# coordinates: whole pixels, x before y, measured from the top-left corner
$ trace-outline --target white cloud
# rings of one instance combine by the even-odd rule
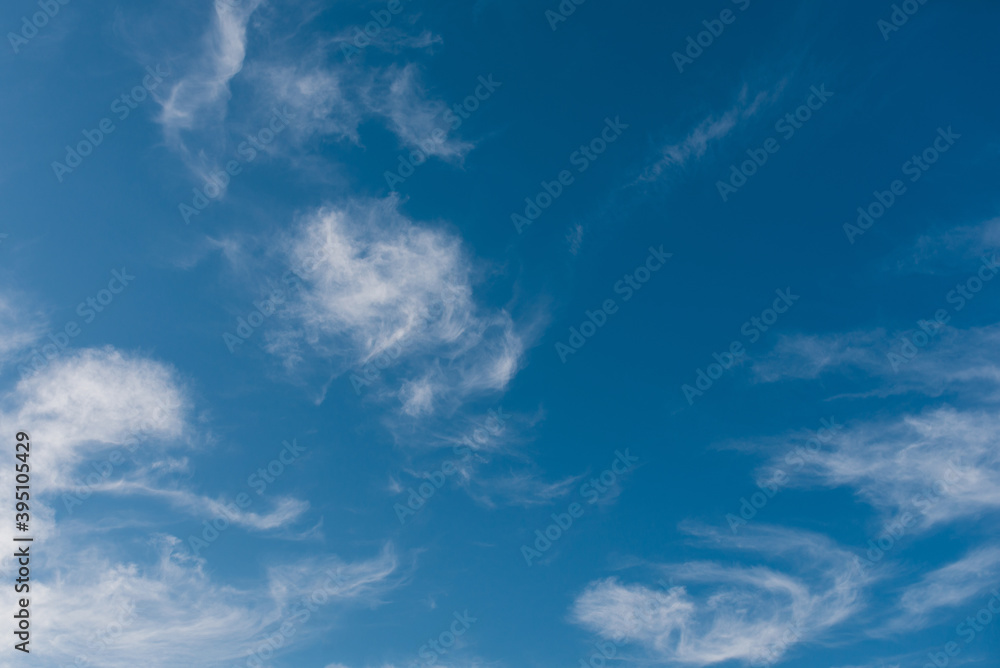
[[[168,458],[169,449],[187,448],[189,401],[175,371],[166,364],[110,348],[67,351],[34,375],[19,382],[0,416],[0,427],[12,433],[22,428],[30,434],[33,484],[44,491],[35,505],[36,529],[46,535],[54,531],[55,509],[48,504],[60,497],[59,509],[70,510],[91,495],[142,496],[158,499],[193,516],[227,517],[236,524],[259,532],[286,527],[304,514],[310,504],[294,498],[273,498],[270,512],[241,511],[231,503],[224,509],[224,502],[161,482],[162,476],[187,469],[187,460]],[[13,474],[0,471],[0,483]],[[64,493],[70,493],[75,501],[67,505]]]
[[[415,65],[409,64],[401,68],[390,68],[379,77],[367,95],[367,102],[370,108],[386,118],[391,129],[405,146],[423,150],[427,155],[439,157],[444,160],[460,160],[474,147],[471,143],[447,139],[447,125],[441,117],[447,106],[442,102],[429,100],[419,80],[418,71]],[[433,139],[435,131],[440,131],[440,142]]]
[[[1000,216],[975,225],[964,225],[945,230],[930,231],[920,235],[913,243],[894,255],[891,261],[894,269],[900,272],[938,274],[961,272],[973,261],[986,257],[992,258],[1000,245]]]
[[[301,142],[316,134],[359,143],[358,126],[365,115],[357,100],[357,85],[349,72],[325,67],[313,58],[305,58],[293,63],[276,64],[272,63],[258,64],[249,69],[265,106],[288,109],[291,122],[287,132],[293,135],[293,140]]]
[[[758,381],[769,382],[802,379],[814,379],[831,370],[862,369],[866,371],[877,370],[880,365],[889,368],[885,355],[887,347],[886,334],[882,329],[869,332],[858,331],[839,334],[815,335],[782,335],[771,351],[752,365]]]
[[[0,295],[0,371],[7,365],[18,361],[19,357],[28,348],[44,336],[44,319],[38,315],[29,316],[24,308],[14,303],[18,300],[9,295]],[[42,343],[51,343],[49,340]]]
[[[540,474],[531,468],[494,477],[473,478],[471,474],[460,477],[460,483],[475,500],[488,507],[496,507],[500,505],[527,507],[551,504],[554,500],[568,496],[583,476],[573,476],[550,482],[543,480]],[[617,490],[609,490],[608,494],[601,498],[605,502],[617,495]],[[459,465],[460,473],[468,471],[468,466]]]
[[[771,662],[782,658],[794,644],[815,640],[861,608],[860,591],[866,580],[855,566],[853,556],[820,535],[759,527],[738,538],[712,531],[701,532],[707,543],[717,547],[743,550],[794,563],[794,574],[764,566],[734,566],[698,561],[662,567],[665,572],[684,585],[655,588],[639,584],[625,584],[614,578],[592,582],[576,600],[572,612],[574,620],[607,639],[637,644],[645,650],[650,661],[698,665],[709,665],[731,660]]]
[[[183,469],[184,463],[163,458],[167,448],[187,445],[189,401],[175,371],[163,363],[108,348],[69,352],[21,383],[5,399],[0,428],[9,434],[25,428],[31,435],[32,484],[41,493],[32,497],[32,536],[46,548],[32,560],[31,602],[39,614],[33,618],[33,654],[46,666],[62,666],[84,656],[90,664],[113,668],[129,666],[229,665],[274,635],[286,620],[301,626],[295,640],[321,631],[324,625],[316,622],[307,630],[300,616],[305,598],[322,589],[330,602],[375,605],[387,588],[398,585],[396,557],[389,546],[372,559],[349,563],[331,556],[271,565],[265,585],[243,589],[217,584],[205,573],[205,560],[192,557],[179,538],[159,535],[156,560],[122,558],[127,542],[108,540],[104,531],[82,530],[74,521],[55,522],[54,495],[70,488],[81,463],[103,462],[110,449],[140,444],[135,450],[139,465],[118,467],[115,478],[93,486],[91,493],[150,496],[197,515],[223,515],[222,502],[171,486],[168,490],[155,485],[156,472]],[[226,513],[234,524],[257,530],[275,529],[298,517],[307,505],[294,499],[277,498],[271,513]],[[12,468],[0,469],[0,485],[13,488]],[[0,558],[0,567],[8,576],[13,550]],[[0,528],[0,538],[10,541],[13,527]],[[131,522],[148,530],[155,523]]]
[[[802,486],[817,484],[832,487],[844,486],[856,489],[859,495],[879,510],[889,513],[911,513],[925,527],[971,517],[1000,508],[1000,452],[996,447],[996,435],[1000,426],[1000,419],[994,411],[964,411],[943,407],[917,415],[853,425],[842,430],[832,438],[830,444],[817,452],[802,450],[803,464],[790,483]],[[788,470],[784,459],[774,464]]]
[[[159,119],[164,128],[168,138],[176,143],[178,131],[193,129],[204,124],[207,117],[218,121],[224,116],[226,104],[230,98],[229,83],[242,69],[246,53],[247,25],[251,16],[261,3],[261,0],[248,0],[237,2],[215,0],[212,25],[204,36],[201,54],[191,60],[191,69],[174,84],[169,94],[161,101],[162,111]]]
[[[911,391],[938,397],[945,392],[958,393],[975,402],[997,402],[1000,395],[1000,324],[958,330],[949,326],[937,327],[923,321],[923,327],[932,332],[924,346],[913,346],[913,340],[922,341],[926,334],[920,329],[896,332],[890,335],[882,329],[820,335],[798,335],[782,336],[772,350],[753,363],[753,371],[757,382],[780,382],[792,380],[813,380],[829,374],[840,374],[857,380],[862,390],[850,396],[887,396]]]
[[[783,82],[772,91],[762,91],[751,99],[748,87],[744,85],[737,97],[737,102],[723,113],[709,115],[701,121],[680,141],[665,145],[662,149],[662,156],[654,163],[646,168],[640,178],[641,181],[654,181],[661,177],[668,168],[684,168],[689,162],[702,158],[713,144],[727,137],[742,121],[753,117],[772,100],[779,95],[784,86]]]
[[[215,583],[205,571],[203,562],[178,555],[176,538],[159,537],[159,559],[149,564],[111,561],[95,549],[76,550],[70,545],[49,545],[46,549],[63,548],[58,556],[55,577],[34,582],[32,604],[45,612],[35,620],[32,653],[52,665],[64,665],[83,655],[91,664],[113,668],[145,665],[169,667],[182,665],[225,666],[263,647],[271,647],[283,624],[290,624],[295,632],[280,641],[285,649],[323,631],[324,623],[308,621],[326,606],[376,602],[382,591],[397,584],[395,556],[389,547],[372,559],[348,563],[333,557],[289,564],[271,569],[263,586],[244,590]]]
[[[993,545],[976,549],[954,562],[928,573],[917,583],[906,588],[899,601],[899,616],[891,621],[890,628],[904,632],[924,627],[933,622],[930,614],[942,608],[952,608],[963,605],[978,593],[995,586],[1000,582],[1000,547]]]
[[[38,465],[36,475],[48,490],[57,491],[71,485],[70,474],[81,461],[94,458],[109,449],[128,444],[140,437],[154,441],[158,439],[179,439],[184,435],[187,399],[174,371],[164,364],[118,351],[110,348],[86,349],[65,353],[35,374],[19,382],[11,399],[17,402],[16,407],[5,415],[6,421],[29,431],[38,450],[32,455]]]
[[[272,511],[263,514],[240,509],[231,502],[207,497],[185,490],[159,488],[144,480],[147,476],[141,474],[135,477],[141,481],[122,480],[112,481],[90,486],[90,491],[94,493],[104,493],[122,496],[135,495],[145,495],[165,501],[174,507],[184,511],[195,517],[225,518],[234,524],[258,531],[267,531],[286,527],[298,520],[310,507],[309,502],[289,497],[271,497]]]
[[[395,394],[407,415],[425,415],[459,398],[504,388],[517,371],[524,346],[506,311],[479,308],[473,300],[473,266],[458,238],[443,230],[415,224],[399,213],[397,198],[379,201],[354,202],[341,208],[326,208],[312,213],[283,245],[289,263],[303,278],[301,289],[282,312],[286,323],[268,333],[267,349],[284,358],[289,367],[296,367],[307,355],[325,357],[337,366],[336,374],[384,355],[393,362],[391,373],[401,373],[401,389]]]

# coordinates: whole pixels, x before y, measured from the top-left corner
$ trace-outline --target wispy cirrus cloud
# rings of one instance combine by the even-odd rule
[[[897,271],[903,273],[946,274],[964,272],[970,260],[987,256],[992,257],[1000,246],[1000,217],[987,220],[978,224],[962,225],[943,230],[934,230],[926,232],[917,237],[913,243],[894,253],[889,261],[890,266]]]
[[[916,628],[923,628],[935,622],[934,616],[942,609],[953,608],[964,605],[978,594],[1000,583],[1000,545],[986,545],[972,550],[955,561],[925,574],[918,582],[906,588],[900,598],[898,615],[887,624],[888,629],[896,631],[909,631]]]
[[[997,346],[1000,341],[1000,324],[962,329],[921,320],[923,327],[890,333],[882,329],[841,333],[787,335],[780,337],[772,349],[752,363],[755,381],[766,383],[821,379],[828,376],[839,375],[857,380],[862,389],[850,396],[884,396],[913,392],[937,397],[946,392],[959,394],[976,403],[1000,401],[1000,357]],[[923,341],[924,345],[917,347],[913,340]]]
[[[739,92],[734,105],[723,112],[709,115],[694,126],[682,139],[665,144],[661,150],[661,156],[643,171],[638,181],[655,181],[663,177],[668,170],[673,168],[682,169],[692,162],[703,158],[712,146],[726,138],[744,121],[755,117],[758,112],[779,96],[784,86],[783,82],[770,91],[762,91],[751,96],[749,86],[744,85]]]
[[[296,642],[321,633],[332,621],[305,623],[324,608],[342,608],[352,605],[377,605],[385,592],[403,582],[398,573],[398,560],[390,545],[369,559],[348,562],[334,556],[272,566],[258,587],[241,588],[219,584],[206,572],[205,562],[179,553],[177,538],[161,535],[154,538],[155,559],[144,563],[117,561],[95,547],[49,544],[57,577],[38,581],[33,585],[34,603],[50,611],[36,621],[37,633],[48,641],[31,650],[42,660],[63,664],[85,656],[91,664],[114,668],[144,665],[173,666],[177,665],[228,666],[267,646],[269,657],[275,650],[268,641],[290,625],[293,633],[282,639],[277,652],[286,651]],[[180,635],[187,639],[182,644],[175,641]],[[325,594],[319,600],[313,596],[318,592]]]
[[[24,351],[44,337],[45,331],[44,325],[45,319],[38,314],[29,315],[28,311],[24,304],[24,298],[8,294],[0,295],[0,371],[8,364],[16,362],[18,358]]]
[[[376,79],[366,96],[369,108],[385,117],[390,128],[404,145],[410,147],[420,146],[428,155],[447,160],[461,160],[473,147],[472,143],[447,138],[440,142],[429,141],[436,130],[447,130],[441,117],[447,106],[443,102],[430,100],[420,82],[416,65],[409,64],[401,68],[389,68]]]
[[[818,335],[782,335],[772,349],[753,365],[754,374],[759,382],[773,382],[789,380],[814,379],[827,372],[835,370],[843,372],[853,369],[860,369],[866,372],[877,371],[880,366],[885,366],[885,353],[888,348],[887,334],[883,329]]]
[[[981,512],[1000,510],[1000,457],[995,446],[995,438],[1000,422],[994,411],[964,411],[942,406],[919,414],[850,425],[836,434],[824,449],[813,452],[802,451],[802,467],[789,484],[800,486],[850,487],[856,490],[860,497],[884,513],[892,514],[908,511],[920,516],[922,528],[978,516]]]
[[[237,2],[215,0],[211,26],[204,33],[201,52],[191,59],[169,92],[161,101],[162,109],[159,120],[169,141],[176,146],[180,144],[179,132],[200,127],[209,122],[221,121],[230,97],[230,81],[242,70],[246,54],[247,26],[251,16],[261,4],[263,0],[248,0]]]
[[[186,136],[198,137],[201,145],[213,146],[217,156],[232,151],[224,146],[241,141],[246,132],[260,129],[275,109],[285,110],[291,121],[280,143],[269,144],[266,150],[309,168],[313,163],[303,158],[318,142],[332,139],[362,146],[359,128],[365,120],[381,120],[405,148],[420,148],[428,156],[459,163],[475,144],[450,136],[450,126],[440,117],[448,105],[430,97],[422,83],[419,68],[413,63],[367,65],[362,58],[358,62],[331,60],[328,51],[341,37],[325,38],[305,52],[291,52],[286,43],[317,16],[301,7],[299,21],[283,22],[271,13],[264,12],[264,0],[216,0],[197,55],[171,58],[180,62],[169,93],[159,97],[161,108],[159,120],[168,144],[179,152],[190,170],[206,180],[218,167],[220,159],[201,149],[193,151]],[[394,29],[382,31],[374,45],[390,53],[429,46],[441,40],[427,32],[415,37]],[[233,82],[239,78],[253,105],[231,105]],[[253,38],[269,47],[249,49],[251,28]]]
[[[696,561],[660,566],[660,570],[681,584],[655,589],[643,584],[625,584],[615,577],[593,582],[577,597],[572,609],[573,620],[603,637],[637,645],[643,652],[633,660],[698,665],[710,665],[733,660],[771,663],[780,659],[796,644],[819,640],[824,632],[843,622],[862,607],[862,589],[867,579],[855,568],[853,556],[822,535],[770,527],[758,527],[739,537],[708,529],[695,530],[702,540],[717,549],[746,551],[786,565],[780,570],[767,565],[738,566],[706,561]]]

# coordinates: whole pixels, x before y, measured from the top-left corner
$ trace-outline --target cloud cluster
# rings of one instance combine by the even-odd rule
[[[282,357],[290,367],[318,356],[338,364],[340,373],[389,352],[402,373],[400,386],[395,393],[407,415],[416,416],[432,413],[442,402],[449,403],[483,392],[504,389],[518,369],[523,346],[508,312],[479,307],[473,296],[474,267],[457,237],[441,229],[418,225],[399,212],[397,198],[374,201],[355,201],[339,208],[329,207],[311,213],[283,244],[288,265],[302,277],[300,289],[284,311],[284,325],[268,334],[268,349]]]
[[[93,494],[113,494],[123,497],[145,496],[200,518],[209,512],[222,516],[221,502],[159,480],[158,471],[173,470],[166,457],[170,449],[188,448],[190,399],[176,371],[164,363],[109,347],[68,352],[31,377],[23,380],[4,399],[0,422],[3,431],[30,430],[32,478],[32,534],[46,549],[32,561],[31,606],[36,612],[32,651],[44,665],[65,665],[82,657],[87,665],[120,666],[224,665],[246,656],[300,611],[316,590],[325,591],[322,605],[375,604],[385,590],[398,584],[398,560],[390,546],[371,559],[350,562],[329,556],[271,566],[262,586],[239,589],[218,584],[206,573],[204,559],[193,557],[176,536],[154,534],[155,559],[122,557],[122,543],[95,545],[92,526],[84,531],[66,515],[57,525],[59,493],[74,489],[88,464],[101,461],[111,450],[128,446],[136,460],[89,490]],[[278,499],[272,512],[226,514],[235,525],[262,531],[277,529],[298,518],[309,505],[294,499]],[[0,485],[14,486],[10,467],[0,470]],[[12,559],[9,554],[0,559],[0,568],[9,575]],[[335,586],[326,586],[323,574],[333,574]],[[6,527],[0,537],[10,542],[12,528]]]
[[[232,151],[224,148],[228,134],[257,130],[276,109],[286,110],[291,125],[281,141],[267,146],[267,151],[287,157],[295,164],[314,164],[303,156],[314,140],[346,141],[360,148],[362,141],[358,128],[368,119],[381,120],[407,150],[419,147],[427,155],[458,164],[475,144],[449,136],[451,129],[441,116],[448,105],[430,97],[422,84],[419,70],[414,63],[367,65],[363,59],[331,60],[328,50],[344,37],[328,37],[306,52],[291,53],[286,45],[314,17],[300,7],[302,14],[292,29],[282,24],[277,16],[265,12],[262,0],[243,1],[216,0],[197,53],[181,59],[168,94],[160,98],[161,112],[158,118],[168,142],[201,179],[220,169],[220,159],[187,148],[197,136],[199,145],[215,146],[220,157]],[[423,48],[440,40],[427,32],[415,37],[395,29],[386,31],[374,45],[391,54],[404,49]],[[234,82],[239,81],[250,104],[232,105]],[[251,37],[268,47],[250,49]]]

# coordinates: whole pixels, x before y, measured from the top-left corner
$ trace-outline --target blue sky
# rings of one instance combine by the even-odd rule
[[[0,665],[381,668],[553,668],[557,666],[763,666],[854,668],[995,666],[1000,658],[1000,458],[996,449],[1000,398],[997,164],[995,4],[984,0],[833,3],[524,1],[338,3],[253,0],[105,3],[18,0],[5,6],[0,187],[5,215],[0,231],[0,432],[32,435],[32,658],[6,647]],[[9,582],[17,564],[5,555],[0,567]],[[13,466],[3,466],[0,484],[14,486]]]

